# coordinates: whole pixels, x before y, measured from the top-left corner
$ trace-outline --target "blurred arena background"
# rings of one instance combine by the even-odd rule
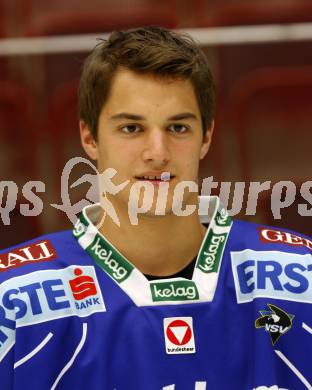
[[[271,190],[260,194],[256,216],[245,216],[244,208],[238,217],[262,223],[290,228],[311,235],[311,216],[299,216],[298,204],[302,203],[312,207],[299,193],[301,183],[311,180],[312,144],[312,0],[306,0],[109,0],[51,0],[0,0],[0,180],[1,186],[0,248],[15,244],[42,234],[71,227],[71,223],[63,212],[52,207],[51,203],[60,203],[61,174],[65,164],[73,156],[84,156],[79,140],[77,113],[77,86],[83,60],[96,43],[95,38],[113,30],[145,25],[156,25],[189,31],[201,44],[209,60],[216,80],[217,92],[216,128],[212,148],[200,168],[200,178],[212,176],[216,182],[269,181],[273,184],[283,180],[296,182],[297,196],[292,206],[281,210],[282,219],[275,220],[270,208]],[[21,189],[30,179],[45,182],[45,191],[37,194],[43,201],[43,209],[39,216],[22,216],[19,205],[31,204]],[[91,184],[84,183],[70,190],[72,205],[85,197]],[[71,176],[69,185],[82,175],[93,172],[85,166],[77,166]],[[5,226],[2,212],[8,203],[16,201],[16,205],[10,213],[10,224]],[[18,189],[17,196],[4,184],[8,181],[14,181]]]

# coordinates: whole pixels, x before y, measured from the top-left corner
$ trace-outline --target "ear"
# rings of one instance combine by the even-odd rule
[[[87,155],[93,160],[97,160],[98,158],[98,147],[96,142],[89,127],[84,121],[80,120],[79,122],[80,132],[81,143]]]
[[[202,160],[206,155],[210,147],[212,137],[214,129],[214,120],[212,120],[210,127],[206,130],[200,152],[200,160]]]

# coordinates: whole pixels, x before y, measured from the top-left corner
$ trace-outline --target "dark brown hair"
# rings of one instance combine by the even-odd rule
[[[97,134],[99,115],[108,97],[114,74],[120,66],[136,72],[149,74],[172,79],[189,79],[193,86],[201,114],[202,124],[204,134],[210,125],[214,114],[214,85],[212,75],[205,55],[196,42],[187,33],[179,33],[158,27],[143,27],[122,31],[113,31],[107,40],[101,39],[92,52],[85,61],[79,87],[79,116],[89,127],[95,140],[97,140]]]

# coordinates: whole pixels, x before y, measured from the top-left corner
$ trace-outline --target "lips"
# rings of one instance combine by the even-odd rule
[[[171,182],[174,178],[174,176],[173,176],[169,178],[171,179],[164,181],[166,180],[156,179],[147,179],[136,177],[137,180],[144,182],[144,181],[147,182],[151,183],[154,187],[158,188],[166,183],[171,183]]]
[[[172,180],[175,176],[170,176],[169,180],[163,180],[155,178],[152,179],[141,177],[136,176],[135,178],[142,181],[160,182],[164,182]]]

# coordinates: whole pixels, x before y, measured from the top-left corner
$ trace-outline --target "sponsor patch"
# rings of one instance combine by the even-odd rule
[[[31,263],[48,261],[56,258],[57,254],[50,240],[44,240],[42,241],[35,242],[26,246],[22,246],[14,249],[9,252],[4,253],[0,255],[0,272],[2,272],[12,268],[16,268]]]
[[[124,259],[119,253],[111,248],[100,235],[97,235],[91,245],[87,248],[87,252],[95,259],[96,263],[114,279],[119,283],[120,283],[127,279],[130,275],[134,268],[131,264]]]
[[[312,252],[312,241],[297,235],[288,232],[272,229],[264,228],[260,227],[262,228],[258,228],[259,234],[260,239],[262,243],[280,243],[289,245],[294,246],[298,246],[305,247],[311,250]]]
[[[189,280],[184,280],[182,281],[158,282],[154,282],[150,283],[150,287],[152,295],[152,299],[154,302],[161,301],[189,301],[198,300],[199,296],[197,288],[194,282]]]
[[[97,312],[106,312],[105,306],[101,292],[93,266],[71,266],[64,269],[56,270],[44,270],[13,278],[2,283],[0,293],[0,361],[15,342],[15,328],[31,325],[57,319],[73,316],[85,317]]]
[[[231,225],[232,221],[231,217],[230,217],[225,208],[220,208],[222,209],[218,210],[215,221],[217,226],[224,226],[228,227]]]
[[[86,233],[88,224],[83,215],[84,214],[81,214],[80,219],[77,220],[74,227],[73,231],[73,235],[78,239],[83,235]]]
[[[207,273],[218,272],[221,256],[226,240],[228,233],[220,234],[216,234],[211,231],[207,234],[209,235],[207,241],[209,243],[207,247],[199,259],[197,266],[202,272]]]
[[[270,310],[266,310],[260,311],[261,317],[257,318],[255,322],[255,328],[262,328],[270,334],[271,341],[273,346],[274,346],[281,336],[284,335],[291,329],[294,315],[289,314],[280,308],[272,304],[267,304]]]
[[[193,330],[193,321],[192,317],[173,317],[169,318],[164,318],[164,333],[166,350],[167,354],[188,354],[196,352],[195,345],[194,335]]]
[[[239,252],[231,252],[231,260],[237,299],[237,303],[242,303],[249,302],[258,297],[261,297],[294,301],[312,303],[312,255],[308,254],[303,255],[274,251],[254,251],[249,249]]]

